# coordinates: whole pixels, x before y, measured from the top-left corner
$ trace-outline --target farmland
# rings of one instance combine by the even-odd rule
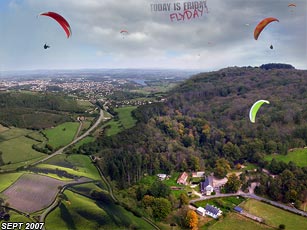
[[[43,132],[46,136],[48,139],[48,144],[52,146],[55,149],[57,149],[70,143],[73,139],[78,129],[79,125],[79,123],[77,122],[67,122],[53,128],[45,130]]]
[[[273,154],[265,156],[265,160],[268,161],[272,161],[270,160],[275,159],[278,161],[282,161],[286,163],[290,162],[290,161],[294,162],[297,166],[303,167],[307,166],[307,149],[294,149],[294,150],[287,153],[287,155],[281,155]]]
[[[96,202],[88,198],[77,194],[70,191],[65,191],[64,194],[67,198],[70,203],[64,202],[47,216],[46,221],[46,230],[53,229],[63,230],[66,229],[72,229],[81,230],[86,229],[90,230],[103,229],[112,229],[127,228],[133,226],[137,227],[140,229],[149,229],[153,228],[143,220],[134,216],[121,207],[117,205],[113,204],[105,204]]]
[[[20,172],[16,173],[12,173],[4,174],[6,175],[1,177],[0,192],[1,192],[10,186],[22,175],[23,175],[23,173],[19,173]]]
[[[10,205],[12,207],[18,210],[29,213],[35,212],[45,208],[50,205],[56,196],[58,192],[58,187],[66,184],[65,182],[48,177],[39,175],[31,174],[24,174],[11,186],[4,191],[3,192],[5,199]]]
[[[302,229],[306,228],[307,219],[304,217],[294,214],[264,203],[251,199],[250,199],[240,205],[242,207],[248,212],[259,217],[263,218],[266,224],[275,228],[279,228],[277,227],[281,224],[284,224],[288,230],[293,230]]]

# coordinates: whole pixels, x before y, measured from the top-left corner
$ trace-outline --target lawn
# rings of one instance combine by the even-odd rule
[[[287,155],[273,154],[265,156],[265,160],[270,162],[274,157],[277,161],[282,161],[286,163],[290,162],[291,161],[295,163],[298,166],[302,167],[307,166],[307,149],[294,149],[294,150],[290,152],[289,151]]]
[[[285,225],[287,230],[291,230],[306,229],[307,224],[307,220],[306,218],[286,211],[270,205],[256,200],[250,199],[245,202],[243,202],[240,206],[245,210],[250,213],[254,215],[258,216],[264,219],[265,223],[273,227],[279,228],[277,227],[281,224]]]
[[[39,142],[24,136],[20,136],[18,137],[12,138],[8,140],[0,142],[0,152],[1,150],[3,154],[2,156],[3,160],[6,164],[8,163],[12,164],[20,162],[24,162],[28,161],[32,159],[41,158],[39,157],[45,156],[45,154],[35,151],[32,147],[33,144],[38,144]],[[16,135],[20,135],[20,132],[19,134],[15,133]],[[2,135],[6,133],[5,131]]]
[[[1,181],[0,186],[0,192],[1,192],[10,186],[22,175],[24,174],[20,172],[16,173],[14,173],[0,174]]]
[[[55,149],[57,149],[66,145],[70,143],[73,139],[77,131],[79,126],[79,122],[67,122],[53,128],[44,130],[43,132],[46,136],[48,139],[48,144],[49,144]]]
[[[65,194],[69,202],[64,202],[47,216],[45,223],[46,223],[46,230],[53,230],[51,229],[64,230],[71,229],[80,230],[87,229],[87,230],[110,229],[128,229],[133,226],[137,227],[137,229],[151,229],[153,228],[143,220],[134,216],[129,212],[128,212],[120,206],[113,204],[101,204],[97,203],[93,200],[72,192],[73,191],[65,191],[64,195]]]
[[[204,226],[200,229],[207,230],[264,230],[275,229],[256,222],[247,218],[236,213],[229,213],[226,217],[221,219],[222,220],[217,221],[212,225],[206,226]]]

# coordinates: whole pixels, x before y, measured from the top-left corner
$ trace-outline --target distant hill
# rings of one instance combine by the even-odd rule
[[[152,174],[162,172],[168,173],[172,171],[197,170],[201,168],[214,169],[216,160],[223,157],[227,159],[231,165],[248,161],[263,166],[267,165],[262,156],[272,153],[286,153],[289,148],[306,146],[307,142],[307,71],[292,69],[265,69],[254,67],[231,67],[212,72],[199,74],[189,79],[171,91],[165,103],[159,103],[140,107],[134,112],[134,116],[139,120],[138,124],[133,128],[113,137],[103,137],[94,144],[83,147],[82,152],[88,154],[97,153],[103,157],[99,163],[101,168],[114,180],[124,187],[138,181],[144,173]],[[255,123],[249,122],[249,110],[253,103],[260,99],[270,100],[270,104],[262,107],[258,112]]]
[[[80,113],[84,112],[84,108],[78,105],[76,101],[71,98],[66,97],[52,94],[24,92],[0,92],[0,123],[7,126],[13,126],[21,128],[27,128],[38,129],[50,127],[67,121],[71,121],[71,113]]]
[[[271,63],[269,64],[264,64],[259,67],[262,69],[267,69],[265,70],[274,69],[295,69],[292,65],[288,64],[276,63]]]

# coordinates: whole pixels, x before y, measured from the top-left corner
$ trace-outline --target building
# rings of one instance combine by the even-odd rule
[[[165,174],[157,174],[158,178],[162,181],[166,179],[167,177],[167,175]]]
[[[212,206],[208,204],[207,204],[205,208],[205,214],[214,218],[215,219],[222,215],[222,211],[218,208],[214,206]]]
[[[241,207],[237,206],[233,209],[236,211],[240,213],[244,212],[243,211],[243,209]]]
[[[206,211],[203,207],[199,207],[196,209],[196,213],[197,213],[202,216],[205,216],[206,212]]]
[[[183,172],[179,177],[177,180],[177,183],[180,184],[187,185],[188,174],[185,172]]]
[[[203,171],[199,171],[197,172],[193,172],[192,174],[192,178],[200,178],[205,176],[205,172]]]
[[[213,178],[211,176],[207,176],[209,177],[206,177],[205,181],[201,182],[200,185],[200,190],[202,194],[211,195],[212,192],[214,191],[213,186]]]

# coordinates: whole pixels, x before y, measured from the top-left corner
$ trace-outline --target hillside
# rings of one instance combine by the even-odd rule
[[[87,109],[78,104],[74,99],[67,97],[63,95],[57,95],[50,93],[42,93],[24,92],[0,92],[0,107],[1,111],[0,116],[0,123],[6,126],[14,126],[20,128],[25,128],[38,129],[50,127],[60,124],[67,121],[71,121],[71,114],[76,113],[82,113]]]

